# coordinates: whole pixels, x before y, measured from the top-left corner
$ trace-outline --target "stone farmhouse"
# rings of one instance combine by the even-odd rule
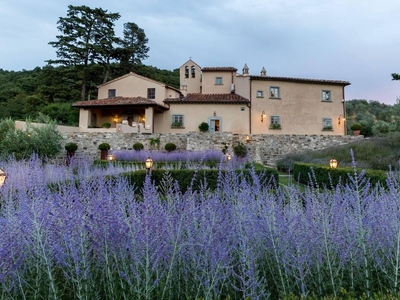
[[[259,75],[249,75],[249,67],[245,64],[240,74],[235,67],[201,67],[191,59],[180,67],[180,89],[175,88],[131,72],[125,75],[98,86],[98,99],[76,102],[71,105],[80,109],[79,127],[83,131],[94,131],[105,123],[111,123],[111,130],[124,133],[146,133],[150,134],[183,133],[198,131],[199,123],[206,122],[209,126],[209,133],[230,132],[236,134],[273,134],[286,135],[290,134],[311,135],[346,135],[345,112],[345,87],[351,83],[346,81],[296,78],[269,76],[263,67]]]

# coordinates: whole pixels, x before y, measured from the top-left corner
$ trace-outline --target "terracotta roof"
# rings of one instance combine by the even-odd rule
[[[208,72],[206,71],[212,72],[216,71],[221,72],[236,72],[237,70],[236,68],[232,67],[203,67],[201,70],[204,72]]]
[[[239,95],[234,93],[216,94],[208,94],[192,93],[194,94],[189,94],[185,97],[181,98],[173,98],[164,100],[164,103],[170,104],[171,103],[177,104],[198,103],[205,103],[210,104],[208,103],[219,104],[217,103],[224,104],[245,104],[250,103],[249,99],[243,97]]]
[[[107,85],[109,84],[123,79],[128,77],[132,76],[155,83],[167,88],[180,92],[180,90],[174,87],[170,86],[166,84],[152,79],[138,74],[133,72],[131,72],[129,73],[111,80],[101,84],[96,87],[99,88]]]
[[[115,106],[138,106],[142,105],[149,106],[160,106],[161,108],[168,109],[168,108],[164,106],[159,104],[153,100],[148,99],[143,97],[115,97],[113,98],[99,99],[95,100],[81,101],[73,103],[72,104],[73,107],[92,107]]]
[[[335,85],[346,86],[351,84],[351,83],[347,81],[333,80],[310,79],[302,78],[279,77],[273,76],[257,76],[251,75],[249,80],[254,80],[275,81],[284,81],[288,82],[307,83],[322,84]]]

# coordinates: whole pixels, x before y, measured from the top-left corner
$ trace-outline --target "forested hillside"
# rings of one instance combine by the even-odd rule
[[[351,132],[350,127],[352,124],[357,123],[362,125],[361,134],[367,137],[370,136],[384,136],[395,133],[400,133],[400,102],[398,99],[395,105],[390,105],[371,100],[371,101],[355,99],[356,100],[346,101],[347,128],[349,133]]]
[[[71,103],[80,100],[82,83],[79,77],[79,70],[75,67],[58,67],[46,66],[42,68],[38,67],[33,70],[13,71],[8,71],[0,69],[0,118],[25,119],[29,117],[35,119],[39,111],[57,120],[59,124],[68,125],[76,125],[78,122],[78,110],[71,108]],[[174,87],[179,88],[179,70],[176,69],[172,71],[159,69],[155,67],[138,64],[131,67],[131,71],[136,73],[164,83]],[[91,66],[88,94],[88,99],[97,99],[97,86],[102,83],[102,70],[97,65]],[[126,70],[121,70],[116,63],[110,67],[110,71],[109,80],[126,74]]]

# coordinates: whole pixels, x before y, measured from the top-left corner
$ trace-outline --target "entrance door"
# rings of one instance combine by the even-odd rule
[[[209,121],[210,126],[209,131],[214,133],[215,132],[221,132],[221,124],[222,122],[221,118],[210,118]]]

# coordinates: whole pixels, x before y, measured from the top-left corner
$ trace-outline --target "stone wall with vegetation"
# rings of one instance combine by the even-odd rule
[[[274,135],[270,134],[260,135],[249,135],[250,140],[246,143],[246,135],[242,135],[229,133],[201,133],[197,132],[178,134],[134,134],[110,132],[93,133],[95,132],[75,133],[70,132],[62,134],[66,142],[74,142],[78,144],[78,149],[75,155],[96,159],[100,159],[100,151],[97,146],[102,143],[109,143],[111,147],[110,151],[117,150],[132,150],[133,144],[139,142],[143,144],[145,150],[164,150],[165,144],[171,142],[177,144],[177,150],[188,150],[190,151],[212,149],[227,150],[233,152],[232,147],[240,143],[244,143],[248,147],[250,154],[254,161],[268,165],[272,165],[279,159],[289,153],[300,152],[308,150],[317,150],[322,149],[336,145],[345,144],[356,141],[363,138],[362,136],[335,136],[313,135]],[[66,156],[66,151],[64,150],[59,159],[61,159]]]

